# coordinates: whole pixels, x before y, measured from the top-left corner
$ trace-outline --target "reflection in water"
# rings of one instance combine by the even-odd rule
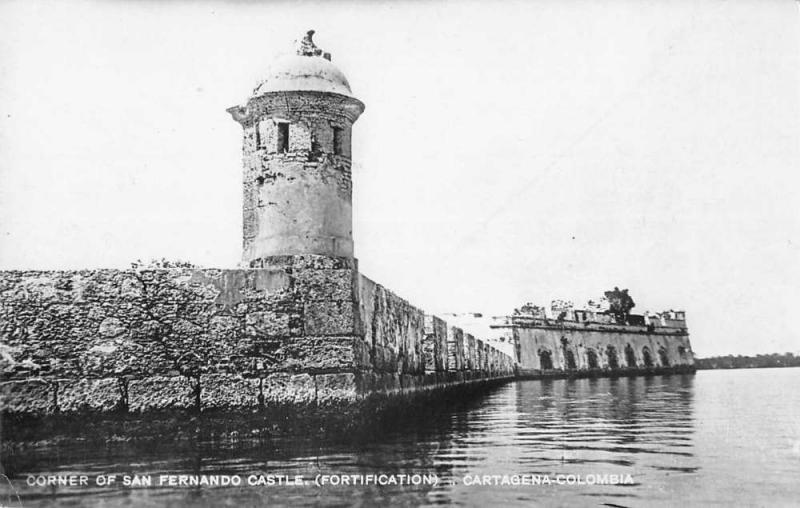
[[[744,467],[720,456],[718,423],[731,420],[725,412],[731,404],[715,404],[722,397],[742,396],[740,387],[731,395],[729,385],[718,381],[724,373],[629,378],[525,381],[510,383],[472,400],[409,417],[376,434],[356,436],[342,443],[322,442],[314,439],[276,441],[258,448],[222,448],[205,442],[188,449],[176,449],[166,442],[157,447],[98,450],[50,450],[46,456],[18,453],[4,459],[6,471],[17,478],[14,483],[26,507],[55,504],[66,506],[119,506],[140,505],[200,506],[284,504],[299,505],[403,504],[412,506],[457,503],[470,506],[504,505],[671,505],[676,495],[702,505],[728,495],[728,502],[742,502],[742,495],[724,484],[731,468]],[[409,486],[268,487],[127,489],[123,488],[26,488],[25,473],[99,473],[281,474],[314,479],[317,474],[437,473],[440,483],[436,486]],[[632,485],[464,485],[465,476],[522,475],[560,475],[631,475]],[[777,441],[785,438],[791,415],[776,413],[773,423]],[[799,458],[783,452],[781,471],[792,470]],[[760,425],[763,414],[739,420]],[[736,405],[737,416],[746,416],[747,408],[743,403]],[[742,385],[756,386],[763,377],[742,381]],[[791,498],[761,497],[760,501]]]
[[[453,425],[455,432],[467,436],[437,456],[453,465],[453,476],[509,474],[558,475],[631,475],[635,485],[595,485],[502,487],[504,501],[523,503],[547,500],[547,504],[568,504],[576,502],[576,496],[585,498],[584,503],[591,503],[594,497],[616,499],[613,503],[624,505],[624,498],[653,500],[653,494],[667,485],[658,485],[666,470],[673,474],[697,472],[697,466],[690,451],[693,430],[692,395],[694,375],[631,378],[552,380],[518,382],[490,395],[479,410],[469,412],[470,419],[464,428],[461,422]],[[498,487],[480,490],[456,484],[435,495],[437,501],[454,500],[470,504],[497,502]],[[460,464],[452,459],[458,456],[465,458]]]

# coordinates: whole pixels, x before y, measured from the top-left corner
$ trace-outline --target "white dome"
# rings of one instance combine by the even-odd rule
[[[259,96],[270,92],[289,91],[314,91],[340,94],[349,97],[353,97],[348,81],[342,72],[328,60],[322,56],[291,55],[278,58],[268,69],[266,77],[254,90],[254,96]]]

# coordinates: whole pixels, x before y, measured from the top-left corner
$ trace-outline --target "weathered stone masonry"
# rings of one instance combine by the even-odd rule
[[[244,176],[243,217],[244,229],[243,260],[247,262],[276,255],[315,253],[340,257],[353,257],[352,222],[352,185],[350,151],[350,131],[364,107],[357,100],[321,92],[305,91],[262,96],[250,101],[246,107],[232,108],[231,112],[244,128],[243,155]],[[279,136],[281,126],[286,128],[283,148]],[[334,140],[334,131],[340,133]]]
[[[515,345],[519,373],[523,376],[552,375],[558,373],[567,374],[640,373],[663,371],[694,371],[694,360],[688,333],[683,320],[672,325],[656,327],[652,326],[559,320],[521,316],[509,316],[499,320],[491,327],[506,337],[507,341]]]
[[[0,272],[0,333],[2,337],[1,407],[5,414],[38,414],[96,412],[142,413],[161,410],[214,410],[288,408],[299,414],[333,415],[341,407],[345,416],[382,399],[514,376],[513,358],[449,328],[441,319],[430,316],[358,273],[352,237],[351,131],[365,105],[353,96],[345,77],[313,43],[310,31],[300,44],[297,53],[278,61],[245,104],[227,109],[243,130],[243,269],[92,270],[69,272]]]
[[[468,354],[485,356],[484,365],[465,366],[448,363],[446,324],[435,316],[428,316],[380,286],[358,274],[352,259],[315,256],[272,258],[270,266],[245,270],[171,269],[131,271],[104,270],[64,272],[0,272],[0,332],[2,336],[2,377],[0,403],[5,413],[43,414],[95,411],[142,412],[165,409],[256,409],[262,407],[294,407],[351,404],[375,394],[392,394],[445,386],[469,380],[513,376],[512,359],[476,341]]]
[[[437,317],[430,316],[359,273],[353,247],[351,151],[352,128],[365,107],[352,93],[345,77],[313,43],[310,31],[299,45],[298,53],[277,61],[246,103],[227,109],[243,130],[243,269],[169,269],[0,272],[0,407],[5,431],[16,422],[21,427],[44,416],[95,413],[124,415],[179,411],[232,414],[242,411],[269,423],[290,412],[303,421],[306,416],[372,418],[375,410],[395,404],[412,404],[433,393],[441,394],[511,379],[521,373],[531,375],[617,369],[613,363],[622,349],[594,367],[588,354],[603,345],[637,343],[637,361],[649,372],[640,339],[646,337],[654,355],[668,347],[671,355],[689,351],[682,364],[692,366],[687,334],[649,336],[635,331],[585,323],[578,327],[512,320],[505,345],[514,344],[509,354]]]

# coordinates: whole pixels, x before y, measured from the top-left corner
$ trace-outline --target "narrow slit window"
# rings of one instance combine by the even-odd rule
[[[340,127],[333,127],[333,147],[335,155],[343,155],[343,129]]]
[[[278,129],[277,136],[277,150],[279,153],[288,152],[289,150],[289,123],[281,122],[277,124]]]
[[[263,145],[261,131],[261,125],[260,123],[256,123],[255,128],[255,140],[256,148],[263,148]]]

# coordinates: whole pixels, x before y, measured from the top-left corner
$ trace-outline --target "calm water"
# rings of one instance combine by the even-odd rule
[[[695,505],[779,506],[800,504],[800,368],[700,372],[695,375],[640,378],[527,381],[508,384],[464,405],[406,422],[384,436],[343,444],[292,441],[258,449],[222,451],[207,447],[178,451],[165,442],[157,447],[129,451],[82,450],[79,454],[52,451],[49,462],[31,457],[7,457],[5,465],[24,506],[260,506],[270,504],[305,505],[409,505],[458,504],[468,506],[638,506],[690,504]],[[125,474],[145,474],[178,473],[240,475],[244,482],[249,474],[301,475],[311,483],[318,474],[436,474],[437,486],[248,486],[221,488],[26,487],[26,473]],[[549,475],[552,485],[486,486],[465,485],[478,475]],[[585,480],[614,474],[633,484],[599,485],[556,485],[557,475],[579,475]]]

